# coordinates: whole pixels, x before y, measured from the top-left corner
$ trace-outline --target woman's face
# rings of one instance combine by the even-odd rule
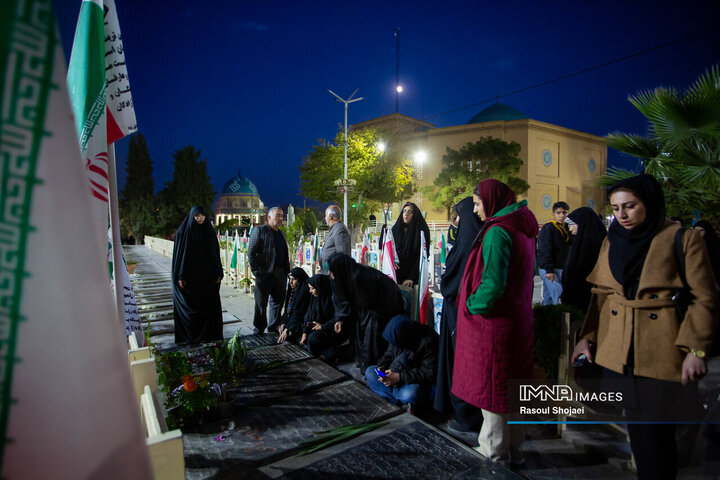
[[[641,224],[647,218],[647,212],[644,203],[630,189],[620,188],[613,191],[610,197],[610,202],[613,213],[616,218],[625,229],[630,230]]]
[[[694,226],[694,230],[698,231],[703,238],[705,237],[706,231],[703,227],[699,226],[696,226],[695,228]]]
[[[296,280],[293,276],[289,276],[289,283],[291,288],[294,289],[297,287],[298,283],[299,283],[297,279]]]
[[[316,297],[318,296],[318,292],[317,291],[313,286],[312,284],[308,283],[308,287],[309,291],[312,296]]]
[[[577,224],[573,224],[568,227],[573,235],[577,235],[578,231],[578,226]]]
[[[193,217],[198,224],[203,224],[204,220],[205,222],[206,216],[204,215],[205,214],[199,213]]]
[[[413,217],[413,210],[412,206],[408,205],[403,208],[403,210],[402,215],[404,224],[409,224],[411,221]]]
[[[473,195],[473,201],[474,207],[473,212],[483,221],[485,221],[487,217],[484,210],[482,202],[478,196],[474,194]]]

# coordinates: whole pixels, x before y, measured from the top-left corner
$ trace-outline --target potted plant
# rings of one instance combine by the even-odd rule
[[[239,284],[245,293],[249,293],[252,282],[249,277],[245,277],[240,280]]]
[[[133,275],[138,262],[134,261],[127,261],[126,263],[127,269],[129,274]]]
[[[239,330],[232,338],[221,343],[207,348],[208,353],[211,359],[209,376],[213,384],[212,386],[218,397],[218,410],[221,417],[227,417],[232,415],[235,399],[234,395],[229,393],[230,388],[240,383],[247,372],[246,359],[246,348],[241,340]]]

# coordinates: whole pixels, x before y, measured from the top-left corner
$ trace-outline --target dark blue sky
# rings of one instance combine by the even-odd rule
[[[473,2],[401,1],[257,1],[116,0],[138,125],[147,140],[153,162],[156,191],[172,178],[172,153],[189,143],[201,150],[217,192],[240,168],[257,186],[265,204],[301,203],[297,167],[319,138],[333,139],[344,110],[327,91],[328,87],[345,98],[357,88],[365,100],[350,105],[349,124],[394,112],[395,52],[394,29],[400,27],[400,78],[404,87],[399,112],[443,127],[465,123],[490,102],[444,115],[436,115],[546,81],[689,36],[687,40],[530,91],[499,99],[534,119],[598,135],[616,131],[645,133],[646,120],[626,101],[628,94],[662,85],[685,88],[710,65],[720,62],[720,1],[699,1]],[[57,0],[55,6],[68,60],[81,0]],[[116,144],[120,187],[124,184],[128,140]],[[624,166],[635,164],[610,151],[609,164]]]

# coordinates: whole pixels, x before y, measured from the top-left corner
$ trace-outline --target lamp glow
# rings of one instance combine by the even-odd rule
[[[414,161],[418,164],[420,165],[424,164],[427,159],[427,153],[423,151],[417,151],[414,156]]]
[[[403,91],[403,87],[401,85],[397,85],[396,89],[397,93],[401,93]]]

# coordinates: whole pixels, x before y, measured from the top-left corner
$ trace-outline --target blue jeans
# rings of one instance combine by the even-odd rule
[[[554,269],[549,272],[539,267],[539,274],[543,283],[543,300],[542,305],[557,305],[563,290],[561,281],[562,279],[563,269]],[[547,273],[555,273],[556,275],[555,280],[551,282],[546,276]]]
[[[372,365],[366,369],[365,374],[369,388],[374,392],[380,396],[399,406],[407,404],[422,406],[429,405],[431,400],[432,386],[424,384],[411,384],[399,385],[391,387],[386,386],[378,379],[378,375],[375,371],[376,365]]]

